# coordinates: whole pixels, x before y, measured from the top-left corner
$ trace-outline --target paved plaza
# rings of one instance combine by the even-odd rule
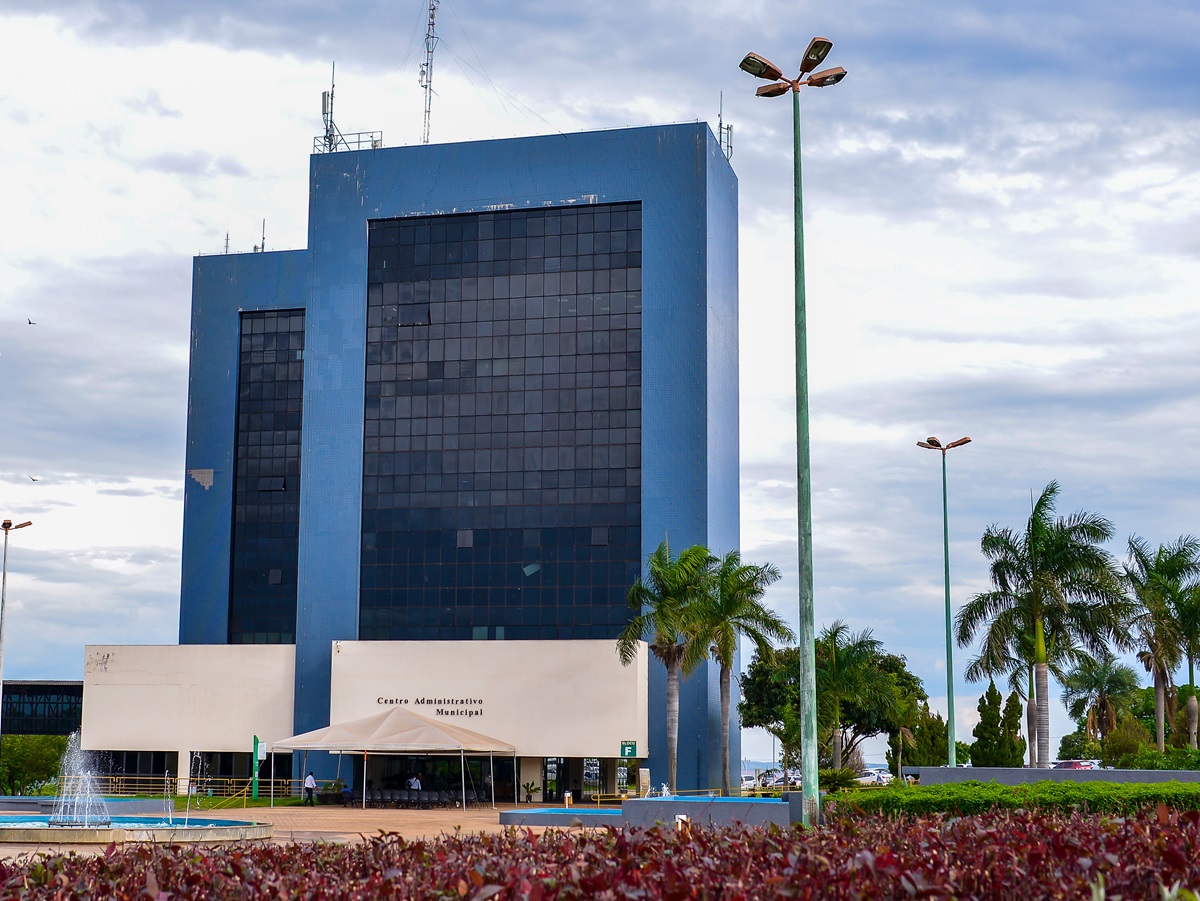
[[[436,837],[459,828],[468,833],[499,832],[505,829],[499,823],[500,811],[513,809],[513,804],[498,804],[496,808],[484,807],[419,810],[346,808],[341,806],[283,806],[198,812],[197,816],[203,819],[247,820],[270,823],[273,828],[272,841],[279,844],[294,842],[357,842],[388,832],[411,838]],[[12,857],[35,852],[62,853],[73,851],[84,853],[98,853],[104,851],[104,845],[81,845],[51,844],[33,845],[0,843],[0,857]]]

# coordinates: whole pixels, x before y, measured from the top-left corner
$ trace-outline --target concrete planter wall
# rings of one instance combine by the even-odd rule
[[[922,785],[956,784],[969,781],[994,782],[1004,785],[1017,785],[1042,781],[1069,782],[1165,783],[1170,781],[1189,782],[1200,782],[1200,771],[1184,770],[1122,770],[1114,769],[1090,770],[982,767],[920,767],[915,769]]]

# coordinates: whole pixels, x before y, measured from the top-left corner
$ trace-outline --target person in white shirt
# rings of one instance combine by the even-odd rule
[[[310,771],[304,781],[304,789],[305,795],[303,804],[307,805],[311,805],[315,806],[315,796],[316,782],[313,772]]]

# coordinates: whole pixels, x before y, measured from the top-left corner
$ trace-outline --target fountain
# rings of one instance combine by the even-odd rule
[[[77,730],[70,737],[60,766],[59,783],[59,795],[55,800],[54,810],[47,823],[53,827],[106,827],[111,825],[111,817],[106,803],[96,790],[95,777],[87,767],[88,760],[80,745],[80,734]]]
[[[265,839],[271,836],[270,824],[207,818],[200,821],[187,815],[182,823],[175,823],[174,806],[165,780],[163,801],[111,799],[111,807],[120,806],[142,814],[137,816],[114,816],[109,803],[97,790],[97,779],[89,768],[88,754],[81,749],[79,732],[69,738],[59,774],[59,795],[52,799],[9,799],[9,804],[40,810],[42,815],[30,814],[0,816],[0,843],[59,844],[103,844],[142,841],[180,843],[226,842]]]

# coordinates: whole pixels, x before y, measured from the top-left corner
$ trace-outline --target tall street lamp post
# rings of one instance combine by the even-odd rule
[[[947,451],[971,442],[971,437],[964,437],[943,446],[936,437],[929,436],[925,441],[917,441],[918,446],[929,449],[940,450],[942,459],[943,528],[944,548],[945,622],[946,636],[946,656],[948,715],[948,767],[956,767],[956,744],[953,655],[952,646],[952,617],[950,587],[946,459]]]
[[[27,527],[33,524],[29,521],[14,526],[10,519],[4,519],[0,526],[4,533],[3,558],[0,568],[0,702],[2,702],[3,688],[3,650],[5,627],[7,620],[5,615],[6,603],[7,561],[8,539],[10,531]]]
[[[801,707],[801,765],[803,804],[803,825],[808,826],[817,822],[819,800],[817,766],[817,726],[812,555],[811,468],[810,463],[802,196],[800,107],[799,92],[802,86],[818,87],[833,86],[846,76],[845,70],[839,67],[812,73],[832,49],[832,41],[816,36],[807,47],[796,79],[785,79],[780,68],[758,54],[748,53],[741,62],[739,68],[754,76],[772,82],[757,89],[756,96],[775,97],[791,92],[793,98],[795,259],[795,320],[798,524],[800,693]]]

